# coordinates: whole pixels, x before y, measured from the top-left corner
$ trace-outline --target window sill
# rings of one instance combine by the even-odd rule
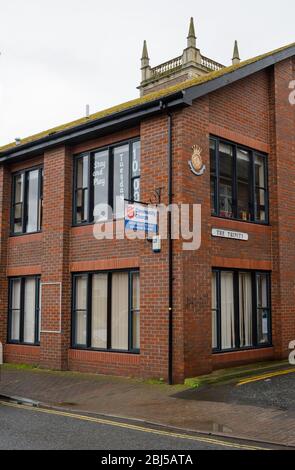
[[[10,233],[10,238],[17,238],[27,236],[42,234],[42,230],[40,231],[21,233]]]
[[[120,354],[125,355],[123,354],[138,356],[140,355],[140,350],[129,351],[121,350],[111,350],[105,349],[87,348],[75,346],[73,346],[72,345],[71,350],[75,351],[92,352],[111,354]]]
[[[230,218],[219,216],[212,214],[211,213],[211,217],[214,219],[220,220],[237,223],[248,224],[256,226],[266,227],[270,227],[272,225],[268,222],[259,222],[244,220],[236,218]]]
[[[251,352],[264,350],[273,348],[273,345],[271,344],[266,344],[264,345],[246,348],[234,349],[224,350],[220,351],[214,350],[213,349],[212,354],[216,356],[224,354],[224,355],[228,354],[244,352]]]
[[[40,347],[40,343],[22,343],[10,341],[9,342],[8,340],[7,345],[13,346],[17,346],[24,347],[22,346],[28,347],[32,347],[36,348]]]

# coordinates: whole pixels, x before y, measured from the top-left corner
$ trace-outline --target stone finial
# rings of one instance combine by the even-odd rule
[[[232,63],[233,65],[237,65],[240,64],[241,61],[240,58],[238,44],[237,40],[236,39],[234,46],[234,50],[233,54]]]
[[[150,62],[148,54],[147,43],[144,39],[143,48],[141,60],[141,66],[142,82],[143,82],[150,78],[151,71]]]
[[[196,47],[196,37],[195,33],[194,20],[192,16],[190,20],[189,33],[187,39],[187,47]]]
[[[142,57],[141,58],[143,68],[144,66],[149,66],[149,58],[148,54],[147,43],[145,39],[143,45]]]

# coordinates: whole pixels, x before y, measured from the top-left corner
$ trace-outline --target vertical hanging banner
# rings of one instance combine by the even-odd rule
[[[151,234],[158,234],[158,210],[150,206],[146,206],[142,204],[136,203],[134,204],[125,204],[125,229],[128,230],[144,232]]]

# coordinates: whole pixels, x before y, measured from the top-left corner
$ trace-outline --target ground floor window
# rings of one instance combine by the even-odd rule
[[[99,272],[75,274],[73,278],[73,304],[72,341],[73,347],[89,349],[138,352],[140,348],[140,279],[138,271],[115,271],[111,272]]]
[[[40,342],[40,277],[19,277],[9,279],[9,317],[8,340],[10,343],[23,344],[29,344],[38,345]]]
[[[264,272],[214,269],[212,273],[212,339],[213,349],[215,352],[262,347],[267,346],[271,344],[271,321],[270,298],[270,274]]]

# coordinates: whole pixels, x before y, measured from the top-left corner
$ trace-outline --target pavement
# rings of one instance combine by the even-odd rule
[[[229,383],[220,381],[194,389],[183,385],[170,387],[164,384],[143,382],[139,380],[68,372],[56,372],[10,366],[3,366],[0,383],[0,396],[19,397],[33,400],[48,410],[68,412],[114,419],[132,420],[145,426],[159,426],[177,433],[196,433],[200,436],[214,436],[233,439],[243,439],[249,442],[253,441],[253,445],[270,444],[281,446],[295,447],[295,407],[294,403],[295,371],[286,364],[278,369],[285,375],[276,375],[278,371],[255,372],[246,377],[234,379],[232,374]],[[114,446],[125,445],[123,441],[119,444],[118,439],[124,439],[114,436]],[[166,435],[164,441],[158,445],[165,444]]]
[[[32,407],[6,402],[0,402],[0,450],[105,450],[142,450],[171,450],[175,451],[182,450],[188,451],[193,450],[271,450],[269,446],[256,446],[252,443],[242,442],[218,438],[210,438],[195,434],[176,433],[170,430],[146,426],[90,416]]]

